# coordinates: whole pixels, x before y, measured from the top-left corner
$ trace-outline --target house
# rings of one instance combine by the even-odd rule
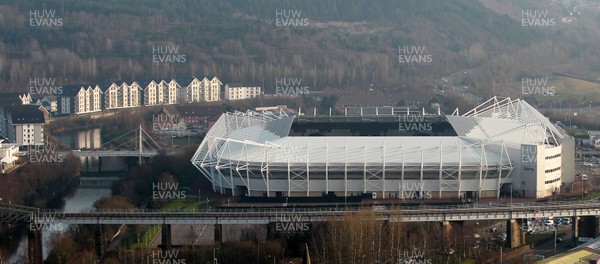
[[[102,95],[103,92],[98,85],[94,86],[71,85],[63,87],[63,92],[60,96],[58,102],[58,113],[64,115],[76,114],[76,115],[88,113],[99,112],[103,110]]]
[[[93,86],[95,87],[90,86],[84,87],[86,86],[81,86],[75,97],[74,104],[75,114],[82,114],[102,111],[102,101],[101,103],[102,95],[101,97],[102,92],[99,86]]]
[[[22,94],[24,93],[2,93],[0,96],[0,137],[4,138],[8,138],[10,132],[8,118],[9,113],[4,110],[9,107],[30,104],[31,102],[31,97],[28,93]]]
[[[143,95],[143,105],[148,106],[159,105],[158,100],[158,84],[153,80],[149,80],[151,81],[141,81],[137,84],[141,87]]]
[[[8,131],[9,129],[8,137],[9,141],[22,145],[40,145],[44,144],[44,132],[43,127],[47,119],[48,121],[49,114],[43,107],[34,105],[22,105],[18,106],[13,106],[5,108],[8,118]]]
[[[181,87],[178,82],[174,79],[171,80],[171,81],[167,83],[166,90],[164,95],[165,97],[164,102],[165,100],[164,104],[177,104],[178,102],[178,96],[181,92]]]
[[[43,107],[50,113],[54,113],[58,112],[58,100],[56,96],[44,96],[44,97],[37,99],[37,101],[33,104]]]
[[[158,105],[163,105],[166,103],[167,99],[166,100],[166,95],[168,88],[168,84],[166,81],[162,80],[157,83],[156,94],[156,100]]]
[[[169,81],[163,80],[157,82],[155,81],[142,81],[138,84],[143,94],[143,105],[147,106],[162,105],[169,105],[181,103],[190,103],[203,101],[210,102],[220,100],[221,87],[222,83],[215,77],[211,80],[205,77],[201,80],[195,77],[188,79],[173,79]]]
[[[220,101],[221,97],[221,86],[223,85],[219,79],[215,76],[213,79],[209,81],[206,77],[204,80],[204,101],[210,102],[219,101]]]
[[[76,85],[69,85],[63,87],[63,93],[59,96],[57,101],[58,105],[58,114],[62,115],[66,115],[75,114],[75,108],[74,104],[75,102],[75,98],[80,89],[80,86]]]
[[[130,85],[129,86],[129,99],[127,102],[128,107],[138,107],[142,105],[142,89],[140,85],[136,82],[135,81]]]
[[[225,84],[224,92],[225,100],[239,100],[255,98],[262,96],[262,91],[261,86],[257,83],[250,83],[248,84],[238,83]]]
[[[194,77],[191,79],[182,79],[178,80],[178,83],[182,85],[182,93],[180,94],[180,98],[185,100],[186,103],[200,102],[201,100],[200,92],[202,83],[203,82]]]
[[[17,159],[16,155],[19,150],[19,149],[18,145],[12,144],[7,143],[4,139],[0,139],[0,170],[3,174],[11,165],[13,165]]]
[[[109,85],[105,89],[104,94],[105,105],[107,110],[114,109],[136,107],[140,106],[141,97],[142,91],[141,87],[138,83],[134,81],[130,85],[125,82],[116,82]],[[119,85],[116,83],[122,83]]]
[[[108,84],[108,87],[106,84],[101,86],[105,89],[103,90],[104,96],[104,101],[105,109],[114,109],[119,108],[119,99],[121,98],[120,93],[120,86],[113,82],[113,83]]]

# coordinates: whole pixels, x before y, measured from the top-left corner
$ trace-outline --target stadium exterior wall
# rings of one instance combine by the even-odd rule
[[[462,116],[446,116],[458,132],[458,136],[439,136],[335,137],[320,136],[312,137],[296,137],[288,136],[294,117],[283,112],[275,113],[239,112],[223,114],[206,136],[191,161],[212,184],[214,190],[223,194],[272,197],[279,196],[320,196],[333,193],[339,196],[355,196],[371,193],[373,197],[411,200],[420,199],[453,198],[473,199],[491,197],[499,198],[502,194],[511,193],[518,197],[540,198],[549,196],[558,191],[564,179],[572,168],[569,139],[559,134],[549,121],[524,101],[492,98],[489,103]]]

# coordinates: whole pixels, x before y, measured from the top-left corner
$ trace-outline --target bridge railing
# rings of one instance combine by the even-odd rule
[[[339,206],[310,208],[293,206],[272,208],[257,207],[239,208],[188,209],[180,208],[166,211],[158,209],[91,209],[80,212],[67,212],[62,210],[38,208],[12,204],[0,203],[0,209],[5,209],[27,213],[52,214],[130,214],[134,215],[141,214],[162,214],[160,215],[173,214],[204,213],[214,215],[253,215],[255,216],[291,213],[308,214],[329,214],[355,212],[367,212],[408,214],[415,213],[420,214],[429,213],[462,212],[469,213],[483,211],[533,211],[553,209],[563,209],[589,207],[599,207],[600,201],[596,200],[588,200],[590,201],[562,202],[528,203],[515,203],[511,204],[491,203],[486,203],[458,205],[433,206],[429,205],[407,206],[387,206],[383,205],[372,207],[368,206],[362,207],[351,207]]]

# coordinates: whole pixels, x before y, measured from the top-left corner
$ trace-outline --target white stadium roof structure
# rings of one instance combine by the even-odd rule
[[[387,192],[402,192],[406,181],[421,182],[420,191],[432,191],[442,198],[446,192],[458,196],[465,191],[481,192],[492,191],[499,197],[501,185],[512,181],[510,175],[513,168],[507,147],[520,148],[520,144],[555,144],[562,135],[545,117],[523,100],[506,98],[500,99],[494,97],[463,115],[456,114],[445,116],[458,136],[290,136],[290,131],[295,117],[282,112],[236,112],[223,114],[210,130],[192,158],[192,162],[212,184],[215,191],[231,194],[272,196],[274,192],[281,192],[289,196],[315,196],[319,194],[333,192],[346,196],[352,193],[368,193],[377,192],[385,198]]]

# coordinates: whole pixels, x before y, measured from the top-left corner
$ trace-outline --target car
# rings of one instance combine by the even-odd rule
[[[588,180],[588,176],[586,174],[582,174],[581,177],[581,178],[583,181],[587,181]]]
[[[583,165],[584,166],[592,167],[594,165],[592,163],[588,162],[584,162]]]
[[[562,238],[557,238],[556,241],[556,243],[561,243],[562,242]]]
[[[550,219],[546,220],[544,224],[547,226],[552,226],[554,225],[554,221]]]
[[[569,225],[571,223],[571,219],[569,218],[563,218],[562,223],[564,225]]]

